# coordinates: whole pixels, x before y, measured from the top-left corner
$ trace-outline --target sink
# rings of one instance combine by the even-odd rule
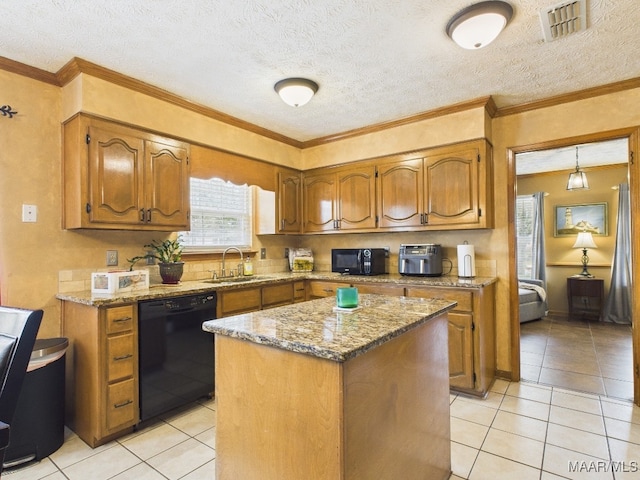
[[[220,284],[221,283],[239,283],[260,280],[264,280],[270,277],[252,275],[252,276],[229,277],[213,279],[203,280],[204,283]]]

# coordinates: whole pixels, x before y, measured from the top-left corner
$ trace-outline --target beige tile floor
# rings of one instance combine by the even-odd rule
[[[215,400],[203,400],[150,421],[137,431],[105,445],[92,449],[70,430],[65,429],[65,441],[60,449],[38,463],[1,472],[3,480],[107,480],[163,480],[170,479],[193,480],[215,479],[215,427],[216,423]]]
[[[565,318],[547,317],[538,321],[528,322],[521,325],[521,378],[528,381],[627,400],[633,400],[632,338],[630,326],[584,320],[569,320]]]
[[[460,395],[451,395],[452,479],[489,480],[607,479],[624,480],[640,478],[640,408],[627,401],[526,382],[512,383],[497,379],[486,399],[478,399]]]
[[[489,480],[511,480],[596,479],[627,480],[640,478],[640,408],[626,401],[525,382],[513,383],[497,379],[487,398],[483,399],[451,394],[452,479]],[[208,401],[195,404],[165,416],[134,433],[92,450],[70,431],[61,449],[39,463],[3,473],[4,480],[77,480],[123,479],[140,480],[173,479],[194,480],[215,479],[215,401]]]
[[[629,401],[528,382],[513,383],[498,379],[485,399],[451,394],[451,441],[452,479],[489,480],[507,480],[598,479],[625,480],[640,478],[640,409]],[[215,401],[209,400],[196,403],[162,416],[133,433],[95,449],[89,447],[68,429],[64,445],[49,457],[37,463],[6,471],[1,476],[6,480],[97,480],[110,479],[162,480],[169,479],[194,480],[215,479],[215,437],[216,411]]]

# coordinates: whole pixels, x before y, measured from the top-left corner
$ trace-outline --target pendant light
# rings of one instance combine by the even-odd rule
[[[463,48],[472,50],[481,48],[491,43],[502,31],[510,20],[513,14],[513,9],[511,5],[502,1],[485,1],[470,6],[457,13],[449,22],[446,28],[447,35],[453,39],[457,44]]]
[[[580,170],[578,159],[578,148],[576,145],[576,170],[570,174],[568,180],[566,188],[568,190],[588,190],[589,188],[586,173]]]
[[[274,86],[274,89],[279,95],[284,102],[291,106],[296,107],[302,106],[309,102],[313,96],[318,90],[318,84],[311,80],[303,78],[288,78],[277,82]]]

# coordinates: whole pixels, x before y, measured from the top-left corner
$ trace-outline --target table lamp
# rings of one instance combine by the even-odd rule
[[[581,273],[576,276],[580,276],[590,278],[595,277],[588,272],[587,267],[589,260],[587,253],[587,248],[598,248],[594,241],[591,233],[584,231],[578,234],[576,241],[573,246],[573,248],[579,248],[583,249],[582,261],[583,269]]]

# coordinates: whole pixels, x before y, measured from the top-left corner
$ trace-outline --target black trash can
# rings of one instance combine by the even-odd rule
[[[65,356],[68,345],[68,338],[36,339],[10,430],[10,441],[5,453],[4,468],[10,468],[34,460],[41,460],[57,450],[64,443],[65,389]]]

